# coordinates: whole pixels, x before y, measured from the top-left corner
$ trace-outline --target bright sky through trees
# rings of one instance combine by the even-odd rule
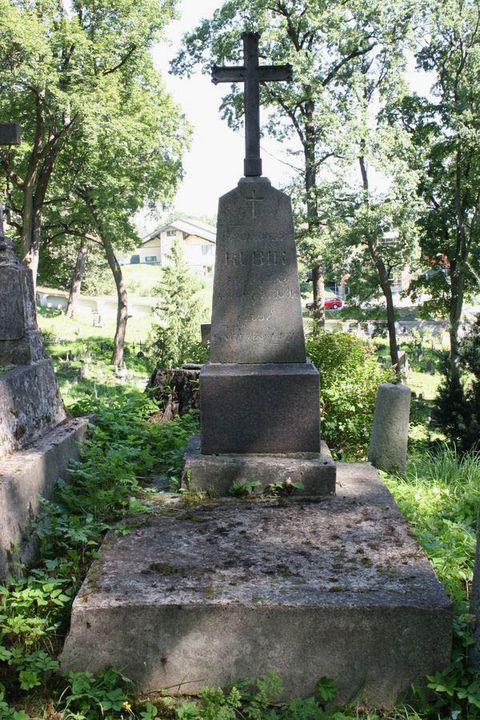
[[[233,188],[243,174],[244,144],[243,132],[235,132],[228,128],[227,123],[220,118],[219,108],[225,88],[213,85],[209,77],[198,71],[189,79],[168,75],[169,61],[175,56],[184,33],[194,28],[203,17],[210,17],[216,8],[222,5],[221,0],[183,0],[180,19],[167,28],[167,42],[163,42],[154,51],[155,60],[174,99],[179,103],[193,126],[194,132],[191,150],[185,157],[186,176],[177,196],[176,209],[188,215],[214,215],[217,211],[218,197]],[[287,182],[293,171],[280,160],[295,163],[295,158],[289,158],[280,144],[265,137],[262,142],[263,174],[269,178],[275,186],[282,186]]]
[[[186,215],[216,215],[218,197],[234,187],[243,173],[244,143],[243,132],[235,132],[227,127],[227,123],[220,118],[219,108],[225,88],[213,85],[209,78],[198,70],[188,79],[168,74],[169,62],[176,54],[184,34],[195,27],[202,18],[211,16],[215,10],[223,4],[221,0],[183,0],[180,10],[181,17],[167,28],[166,38],[154,51],[154,58],[174,99],[180,105],[193,127],[192,149],[185,156],[185,179],[177,195],[175,206],[177,210]],[[262,138],[263,174],[269,178],[274,186],[283,187],[294,173],[289,164],[295,165],[295,157],[288,156],[283,145],[270,138]],[[414,72],[413,60],[409,78],[412,88],[423,94],[429,86],[429,80],[425,73]],[[145,224],[150,227],[157,223],[153,220],[147,220]],[[376,178],[380,185],[382,179]]]

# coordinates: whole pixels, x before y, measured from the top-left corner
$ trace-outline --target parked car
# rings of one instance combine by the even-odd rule
[[[341,308],[343,305],[343,301],[339,297],[335,296],[333,297],[329,297],[325,298],[325,310],[333,310]],[[308,302],[305,307],[309,310],[313,310],[315,306],[315,302]]]

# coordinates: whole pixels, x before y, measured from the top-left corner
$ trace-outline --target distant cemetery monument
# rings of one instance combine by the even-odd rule
[[[208,499],[197,507],[170,506],[160,510],[141,527],[122,537],[110,533],[73,605],[71,627],[62,656],[62,668],[93,671],[112,665],[120,666],[146,692],[163,689],[191,695],[204,686],[221,687],[243,677],[254,678],[275,668],[285,682],[282,699],[312,695],[321,676],[333,679],[338,690],[338,703],[357,702],[388,708],[409,695],[412,682],[423,684],[425,676],[443,667],[450,658],[452,607],[432,568],[375,469],[367,464],[335,464],[320,437],[319,374],[306,357],[290,200],[262,175],[259,140],[259,83],[290,80],[291,66],[260,66],[257,34],[244,34],[244,65],[212,69],[213,82],[245,82],[246,155],[243,175],[236,188],[220,198],[209,361],[200,372],[201,434],[190,441],[185,458],[184,487],[205,492]],[[258,497],[242,498],[252,490]],[[273,487],[280,497],[268,496]]]
[[[69,459],[78,457],[78,441],[85,436],[87,421],[80,419],[68,420],[51,363],[44,355],[41,336],[37,326],[32,274],[16,257],[12,240],[4,235],[4,207],[0,205],[0,579],[18,571],[18,564],[31,558],[34,548],[27,528],[38,510],[40,495],[48,496],[59,476],[66,476]],[[7,145],[20,143],[20,132],[17,124],[1,124],[0,129],[0,144]]]

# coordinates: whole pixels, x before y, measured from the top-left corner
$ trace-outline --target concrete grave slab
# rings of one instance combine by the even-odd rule
[[[59,476],[67,480],[69,462],[79,458],[79,443],[85,439],[88,427],[88,418],[74,418],[66,421],[47,432],[29,447],[1,460],[0,467],[0,577],[3,578],[16,571],[18,561],[27,562],[32,558],[35,547],[28,533],[28,526],[38,511],[40,504],[40,497],[50,497]]]
[[[88,423],[86,419],[68,420],[51,361],[44,357],[41,335],[37,323],[32,271],[22,264],[15,255],[13,240],[4,235],[3,220],[3,209],[0,204],[0,578],[18,570],[18,562],[26,562],[32,558],[35,547],[27,528],[40,507],[39,496],[48,497],[60,475],[66,478],[69,459],[79,458],[78,441],[84,437]]]
[[[341,704],[351,699],[386,708],[409,695],[412,681],[421,683],[425,676],[441,668],[450,658],[452,614],[450,602],[386,488],[371,465],[338,465],[337,496],[314,502],[300,499],[283,508],[277,501],[220,500],[205,506],[164,510],[128,535],[109,534],[73,605],[71,627],[61,659],[63,669],[96,671],[111,664],[119,667],[146,692],[160,690],[190,694],[205,686],[223,686],[241,677],[255,678],[273,667],[281,674],[285,687],[284,698],[311,695],[319,678],[326,675],[336,682]]]

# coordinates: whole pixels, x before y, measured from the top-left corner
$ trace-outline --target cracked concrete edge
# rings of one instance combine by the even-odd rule
[[[79,459],[80,444],[86,437],[90,421],[88,417],[68,419],[45,434],[29,447],[2,459],[0,463],[0,579],[19,571],[18,564],[31,560],[35,552],[35,543],[28,527],[39,511],[41,497],[48,498],[52,493],[58,478],[68,478],[68,467],[71,461]]]

